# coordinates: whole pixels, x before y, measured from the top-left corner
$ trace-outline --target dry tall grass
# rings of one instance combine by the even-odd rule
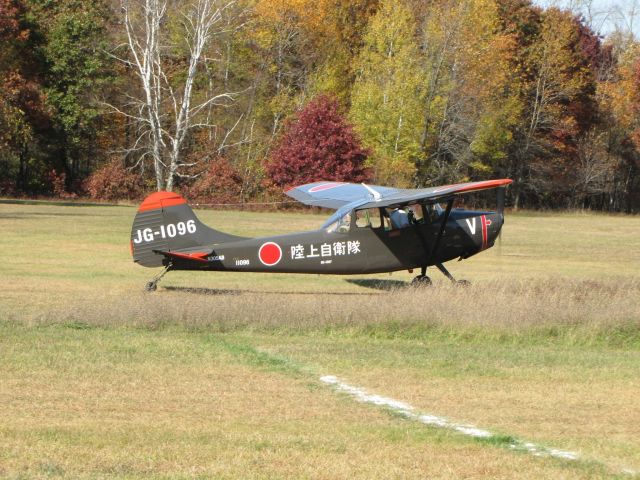
[[[254,330],[276,330],[294,332],[335,328],[388,335],[415,335],[436,329],[483,332],[488,335],[521,334],[536,331],[546,331],[552,334],[564,329],[580,332],[582,341],[604,336],[631,335],[634,341],[640,337],[640,280],[625,278],[617,280],[590,281],[562,279],[506,281],[495,281],[469,287],[441,286],[429,288],[398,287],[403,283],[371,280],[369,293],[291,293],[242,290],[186,289],[175,288],[162,289],[152,294],[134,293],[126,296],[89,298],[59,309],[28,316],[29,323],[73,323],[101,326],[127,325],[141,327],[183,326],[187,328],[206,328],[213,331]]]

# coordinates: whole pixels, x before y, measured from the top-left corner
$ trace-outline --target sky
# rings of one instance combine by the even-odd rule
[[[545,7],[553,5],[564,8],[568,8],[576,12],[580,12],[593,30],[605,36],[617,29],[634,33],[635,38],[640,38],[640,0],[534,0],[534,3]]]

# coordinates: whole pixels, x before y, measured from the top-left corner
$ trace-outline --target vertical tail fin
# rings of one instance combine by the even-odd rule
[[[200,222],[186,200],[177,193],[160,191],[149,195],[140,206],[134,220],[131,233],[131,252],[135,262],[146,267],[158,267],[163,265],[163,257],[154,251],[170,252],[178,250],[183,251],[191,249],[196,250],[205,246],[237,240],[242,238],[220,232],[209,227]]]

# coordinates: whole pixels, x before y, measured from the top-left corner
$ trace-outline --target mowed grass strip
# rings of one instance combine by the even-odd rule
[[[616,472],[640,469],[640,407],[636,397],[640,389],[640,353],[639,349],[616,348],[600,345],[573,345],[556,341],[528,343],[521,338],[463,337],[454,338],[434,332],[419,339],[366,337],[346,338],[338,336],[291,336],[285,339],[270,335],[252,338],[262,351],[309,365],[325,374],[335,375],[352,385],[413,405],[418,411],[439,416],[551,447],[578,452],[582,458],[603,462]]]
[[[134,329],[79,329],[60,326],[32,328],[0,324],[0,402],[3,407],[0,417],[0,475],[5,478],[332,478],[513,478],[514,472],[521,478],[587,478],[605,473],[598,466],[576,465],[496,449],[443,432],[417,425],[340,397],[300,374],[295,367],[288,373],[278,366],[274,369],[231,338],[177,330],[149,331]]]

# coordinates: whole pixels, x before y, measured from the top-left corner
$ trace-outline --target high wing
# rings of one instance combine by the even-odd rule
[[[467,193],[496,188],[505,187],[514,181],[510,179],[491,180],[465,183],[421,189],[404,189],[395,194],[384,196],[381,200],[364,203],[359,208],[384,207],[391,207],[398,206],[417,201],[437,202],[443,199]]]
[[[421,200],[434,202],[457,195],[483,190],[503,187],[512,183],[512,179],[491,180],[450,185],[420,189],[401,189],[371,185],[336,182],[317,182],[295,187],[287,191],[287,195],[307,205],[343,210],[347,207],[354,208],[389,207],[398,206]]]
[[[379,186],[339,182],[320,181],[292,188],[285,192],[289,196],[302,203],[308,205],[334,209],[338,209],[354,202],[373,200],[398,193],[404,191],[401,189]]]

